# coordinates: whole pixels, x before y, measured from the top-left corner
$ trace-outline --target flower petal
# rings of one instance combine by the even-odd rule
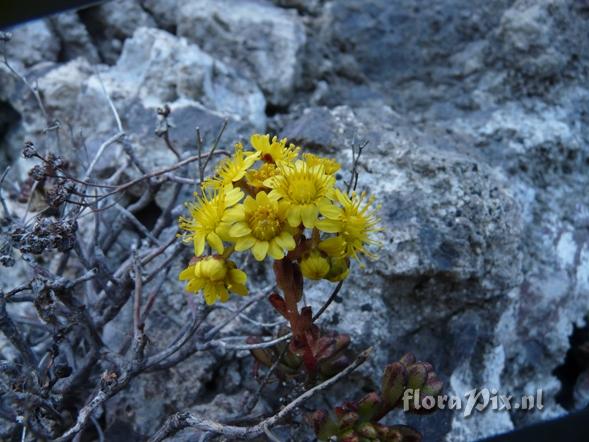
[[[251,196],[247,196],[243,204],[244,210],[243,217],[240,219],[245,219],[245,212],[251,212],[255,210],[256,208],[256,202]]]
[[[201,234],[195,234],[193,238],[194,244],[194,250],[195,256],[199,256],[203,254],[205,246],[205,236]]]
[[[206,305],[210,305],[214,304],[217,298],[215,287],[213,284],[208,284],[204,287],[203,294],[205,299]]]
[[[210,232],[207,237],[207,241],[212,248],[218,253],[222,253],[224,252],[224,248],[223,243],[221,239],[217,233],[213,232]]]
[[[241,200],[244,195],[243,191],[241,189],[237,188],[233,188],[225,193],[225,203],[226,207],[230,207],[235,205],[236,204]]]
[[[195,276],[194,269],[195,271],[195,267],[196,266],[192,265],[181,271],[179,275],[179,279],[180,281],[189,280]]]
[[[291,206],[288,211],[288,213],[287,217],[289,225],[293,227],[297,227],[301,222],[301,208],[298,206]]]
[[[226,210],[224,214],[222,220],[228,222],[232,222],[243,221],[245,218],[245,209],[244,205],[238,205]]]
[[[249,249],[255,244],[256,240],[251,236],[248,236],[240,238],[236,241],[235,247],[235,251],[240,252]]]
[[[345,248],[346,244],[342,237],[336,236],[337,237],[332,237],[322,241],[318,244],[318,249],[324,252],[329,256],[338,257],[342,256],[345,252]]]
[[[270,141],[269,136],[268,134],[264,135],[260,134],[253,134],[250,138],[250,142],[251,144],[255,149],[260,151],[267,150],[270,148]]]
[[[191,279],[188,283],[185,288],[185,290],[189,292],[198,293],[204,286],[204,280],[200,279]]]
[[[317,220],[318,215],[319,211],[315,205],[308,205],[302,207],[301,212],[301,216],[303,223],[306,228],[313,228]]]
[[[288,251],[293,250],[296,246],[296,244],[293,237],[291,233],[287,232],[283,232],[279,235],[275,239],[279,246]]]
[[[245,272],[241,270],[237,269],[231,269],[229,273],[229,280],[230,280],[232,284],[245,284],[247,280],[247,276]]]
[[[231,241],[232,239],[229,233],[231,226],[232,225],[226,222],[222,222],[216,227],[215,231],[223,241]]]
[[[224,287],[222,287],[218,289],[218,293],[217,295],[221,301],[222,302],[224,303],[228,301],[229,299],[229,294],[228,290]]]
[[[258,261],[262,261],[266,257],[269,246],[269,243],[266,241],[256,241],[256,242],[252,248],[252,252],[254,256],[254,258]]]
[[[249,234],[251,232],[251,228],[246,223],[242,221],[235,224],[230,228],[229,233],[230,236],[236,238],[242,237]]]
[[[346,207],[350,206],[351,202],[351,201],[347,194],[346,194],[342,192],[338,189],[336,189],[335,194],[335,196],[337,200],[342,206]]]
[[[323,201],[318,205],[320,213],[324,216],[331,219],[337,219],[343,214],[343,210],[340,208],[334,205],[324,201]]]
[[[264,191],[259,191],[256,196],[256,200],[258,203],[259,204],[269,204],[270,201],[266,192]]]
[[[284,258],[285,254],[283,250],[278,244],[275,238],[269,244],[268,254],[274,259],[277,260]]]
[[[315,223],[315,227],[319,229],[321,231],[328,233],[337,233],[341,231],[342,229],[342,224],[333,220],[327,219],[323,219],[325,220],[319,220]]]
[[[236,293],[239,295],[244,296],[248,294],[248,290],[246,286],[241,284],[232,284],[230,288],[231,291]]]

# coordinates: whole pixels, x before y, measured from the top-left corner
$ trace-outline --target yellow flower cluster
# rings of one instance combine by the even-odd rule
[[[380,230],[374,199],[362,194],[348,194],[337,188],[335,175],[341,165],[333,160],[306,153],[300,156],[300,148],[270,135],[254,134],[250,140],[252,150],[247,150],[240,144],[236,144],[234,154],[218,163],[214,176],[202,183],[202,193],[196,196],[195,202],[186,204],[191,216],[180,219],[180,227],[185,231],[184,240],[193,243],[196,258],[204,254],[207,243],[216,254],[200,259],[181,273],[180,279],[188,281],[187,290],[197,292],[203,290],[206,302],[210,304],[217,300],[226,301],[230,291],[244,296],[246,275],[227,259],[234,252],[250,251],[256,260],[261,261],[268,257],[278,260],[287,258],[299,264],[304,277],[315,280],[341,281],[349,275],[349,259],[358,259],[363,255],[373,259],[374,255],[368,248],[377,244],[372,235]]]

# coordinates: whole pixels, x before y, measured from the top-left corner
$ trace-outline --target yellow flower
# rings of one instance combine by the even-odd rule
[[[297,147],[291,144],[287,147],[286,145],[287,139],[285,138],[279,141],[276,136],[273,137],[271,143],[269,135],[255,134],[250,137],[251,144],[257,152],[259,152],[262,160],[269,163],[290,162],[294,161],[297,157],[301,147]]]
[[[294,227],[299,226],[302,222],[306,228],[313,228],[318,218],[320,205],[328,205],[333,196],[335,177],[324,172],[323,166],[310,166],[302,160],[297,160],[294,165],[280,164],[280,174],[265,181],[264,184],[271,189],[270,197],[281,198],[289,203],[288,213],[287,215],[289,224]]]
[[[300,268],[303,275],[305,277],[312,280],[317,280],[321,279],[326,275],[327,275],[330,269],[330,265],[328,259],[321,254],[318,250],[312,250],[312,251],[304,255],[300,263]]]
[[[257,190],[262,190],[267,189],[264,185],[264,181],[278,174],[278,170],[275,164],[271,163],[263,163],[259,169],[255,169],[249,170],[246,174],[246,178],[247,184]]]
[[[332,282],[337,282],[341,281],[346,278],[349,274],[349,266],[347,258],[338,258],[330,257],[329,262],[330,268],[328,273],[323,277]]]
[[[243,296],[249,293],[245,285],[248,276],[241,270],[237,269],[234,262],[225,260],[222,256],[208,256],[185,268],[179,275],[180,281],[187,281],[186,290],[192,292],[197,293],[202,289],[207,305],[215,303],[219,298],[222,302],[226,302],[229,298],[229,292],[233,292]]]
[[[208,179],[203,183],[203,187],[208,188],[233,187],[233,183],[238,181],[244,177],[247,171],[255,162],[259,158],[260,154],[259,152],[244,152],[242,144],[238,143],[235,146],[235,150],[233,155],[220,161],[215,171],[216,176]]]
[[[226,221],[226,210],[238,203],[244,196],[243,192],[237,188],[227,189],[222,188],[212,192],[203,192],[202,197],[195,194],[196,198],[195,202],[186,204],[191,214],[189,218],[181,217],[179,221],[180,228],[188,232],[184,236],[185,241],[194,241],[194,252],[196,256],[200,256],[204,251],[206,241],[217,253],[224,253],[224,247],[223,242],[228,240],[228,230],[229,226]]]
[[[286,215],[288,207],[287,202],[269,198],[265,191],[257,192],[255,199],[250,196],[246,197],[244,203],[233,208],[228,211],[228,221],[235,223],[229,230],[229,235],[235,243],[235,250],[239,252],[250,249],[256,260],[261,261],[268,255],[277,260],[281,259],[285,256],[285,252],[295,249],[295,242],[287,222]]]
[[[323,166],[324,170],[326,174],[331,175],[335,174],[342,166],[336,161],[332,159],[320,157],[315,155],[311,153],[304,153],[303,157],[306,163],[311,167],[320,165]]]
[[[346,242],[341,236],[337,235],[336,236],[327,238],[319,242],[318,249],[326,254],[331,257],[341,257],[345,255],[346,249]]]
[[[320,245],[320,249],[335,251],[339,244],[345,256],[359,259],[358,253],[373,258],[377,257],[367,250],[366,246],[380,244],[371,238],[371,234],[383,230],[378,226],[379,220],[376,213],[380,207],[371,208],[375,197],[366,198],[366,193],[359,195],[354,194],[350,197],[336,188],[335,195],[336,199],[342,207],[324,203],[320,207],[320,212],[325,218],[316,222],[316,226],[319,230],[329,233],[338,233],[336,237],[323,241]]]

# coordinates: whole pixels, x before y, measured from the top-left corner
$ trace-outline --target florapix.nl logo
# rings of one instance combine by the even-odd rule
[[[431,396],[420,394],[420,390],[406,389],[403,395],[403,407],[404,411],[415,410],[421,410],[426,411],[436,409],[462,410],[464,417],[469,417],[475,412],[482,412],[489,410],[501,412],[503,411],[520,410],[525,411],[542,410],[544,406],[543,401],[543,392],[540,388],[533,394],[517,396],[500,393],[497,389],[477,388],[466,392],[463,396],[446,394],[445,395]]]

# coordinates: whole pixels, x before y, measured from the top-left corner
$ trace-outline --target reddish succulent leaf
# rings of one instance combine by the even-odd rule
[[[274,308],[284,317],[288,320],[289,319],[287,306],[284,300],[280,295],[276,293],[272,293],[269,297],[269,301]]]

